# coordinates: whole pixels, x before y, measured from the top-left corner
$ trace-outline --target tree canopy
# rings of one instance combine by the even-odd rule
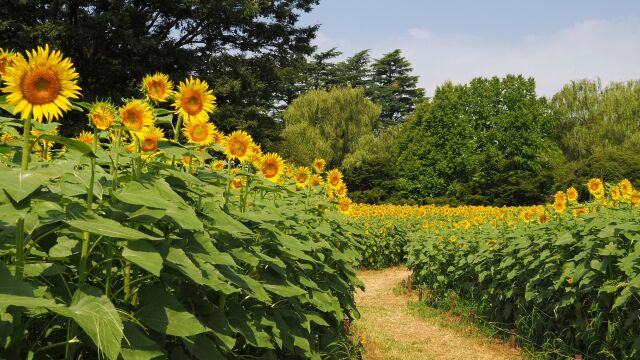
[[[237,127],[247,129],[260,141],[268,143],[276,139],[279,131],[273,111],[278,102],[291,101],[297,93],[297,88],[289,84],[302,82],[305,57],[313,52],[312,41],[318,26],[300,26],[298,22],[301,13],[310,11],[319,0],[227,1],[214,1],[156,0],[148,1],[118,0],[114,1],[96,0],[63,2],[59,1],[46,2],[26,0],[5,2],[0,8],[0,43],[9,48],[24,49],[47,43],[72,58],[81,76],[80,82],[85,100],[90,100],[111,97],[128,97],[136,94],[138,83],[146,73],[161,71],[167,73],[174,79],[181,79],[193,74],[207,80],[215,90],[219,106],[213,121],[226,132]]]

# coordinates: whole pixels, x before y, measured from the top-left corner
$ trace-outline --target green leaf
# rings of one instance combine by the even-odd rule
[[[166,292],[157,285],[151,285],[143,288],[140,293],[140,303],[144,304],[136,314],[137,318],[145,325],[163,334],[175,336],[186,337],[195,335],[209,331],[195,316],[187,311],[176,298]]]
[[[140,240],[136,241],[131,241],[127,242],[122,252],[123,257],[134,264],[137,265],[155,275],[159,277],[163,266],[163,260],[161,254],[155,247],[145,240]]]
[[[87,144],[81,141],[61,136],[49,135],[42,135],[38,138],[45,140],[62,144],[66,146],[70,150],[74,150],[78,151],[84,155],[95,158],[96,156],[91,147]]]
[[[104,218],[79,206],[67,206],[67,213],[68,219],[64,221],[71,227],[94,234],[118,239],[131,240],[145,239],[152,240],[161,240],[162,238],[146,234],[134,229],[129,228],[122,225],[118,222],[110,219]]]
[[[33,193],[42,186],[46,185],[49,179],[57,177],[53,175],[36,170],[32,171],[23,171],[20,169],[5,169],[0,172],[0,186],[15,202],[19,202],[31,195]]]
[[[108,298],[100,293],[98,289],[87,286],[77,290],[73,297],[71,305],[67,308],[58,308],[53,311],[73,319],[80,327],[92,340],[99,350],[103,353],[110,359],[117,360],[120,353],[121,343],[123,336],[123,325],[117,310]]]
[[[123,360],[145,360],[154,359],[161,356],[165,357],[165,354],[157,343],[150,339],[140,330],[136,326],[129,322],[124,322],[124,337],[122,343],[121,353]]]

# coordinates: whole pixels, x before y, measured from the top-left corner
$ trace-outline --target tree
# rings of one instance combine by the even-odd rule
[[[371,75],[369,50],[364,50],[357,53],[343,61],[336,64],[336,71],[339,85],[344,86],[361,87],[365,89],[365,93],[367,93],[371,86]]]
[[[278,133],[267,129],[278,129],[273,110],[276,103],[293,99],[297,90],[288,84],[302,81],[300,74],[304,69],[305,57],[313,52],[310,42],[314,37],[318,26],[301,27],[297,24],[301,13],[310,11],[319,0],[283,0],[263,1],[161,0],[143,1],[127,0],[47,1],[5,1],[0,8],[0,45],[19,50],[48,43],[73,59],[81,76],[80,82],[85,100],[110,97],[115,100],[135,95],[138,82],[146,73],[160,71],[168,73],[173,79],[180,80],[191,74],[204,78],[212,85],[218,98],[219,110],[214,116],[214,122],[226,132],[234,128],[246,128],[259,140],[273,140]]]
[[[341,84],[338,74],[337,65],[336,63],[330,61],[343,54],[335,48],[331,48],[331,49],[321,52],[313,54],[308,64],[307,75],[307,89],[327,89],[331,86]]]
[[[393,192],[396,178],[397,178],[395,165],[398,153],[398,140],[404,131],[404,124],[398,124],[384,129],[378,134],[369,133],[359,138],[353,151],[346,156],[342,164],[346,182],[350,196],[354,201],[364,203],[377,203],[388,201]]]
[[[382,105],[381,120],[383,125],[388,125],[402,121],[415,109],[416,104],[420,102],[425,94],[423,89],[417,87],[418,76],[409,75],[413,70],[409,61],[402,56],[400,50],[395,50],[384,55],[379,59],[375,60],[372,65],[372,84],[369,90],[369,94],[372,100]]]
[[[437,89],[431,101],[420,105],[407,125],[407,130],[400,144],[398,191],[404,196],[419,200],[430,197],[452,197],[468,203],[500,205],[509,204],[513,205],[536,203],[545,199],[553,183],[553,175],[547,168],[557,150],[549,134],[556,124],[545,99],[537,97],[535,91],[535,80],[509,75],[503,78],[476,78],[466,85],[455,85],[447,83]]]
[[[352,152],[358,139],[365,135],[370,134],[376,125],[380,112],[380,107],[371,102],[365,95],[362,88],[342,87],[329,90],[311,90],[299,97],[287,108],[283,114],[285,125],[282,135],[281,151],[287,159],[297,164],[309,164],[317,157],[325,158],[329,166],[334,167],[340,165],[347,154]]]
[[[599,81],[584,80],[570,82],[553,96],[551,103],[554,114],[559,119],[560,125],[555,132],[555,138],[568,160],[575,161],[586,159],[595,154],[611,150],[620,151],[640,151],[640,124],[638,120],[640,113],[640,81],[629,81],[625,83],[613,83],[604,89]]]

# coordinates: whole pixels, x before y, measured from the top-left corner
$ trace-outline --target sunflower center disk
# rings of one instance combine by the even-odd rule
[[[142,128],[143,122],[141,113],[135,109],[130,109],[125,112],[125,116],[123,118],[123,122],[127,127],[138,130]]]
[[[155,151],[157,147],[157,143],[154,139],[150,138],[148,138],[144,140],[142,144],[142,150],[145,151]]]
[[[204,141],[207,137],[207,128],[201,125],[198,125],[193,128],[191,136],[193,140],[197,142]]]
[[[202,98],[200,94],[196,92],[191,91],[184,96],[182,103],[183,108],[189,115],[194,116],[198,114],[202,110],[203,106]]]
[[[265,164],[263,171],[264,175],[269,178],[275,176],[277,172],[275,165],[271,164]]]
[[[165,88],[163,84],[159,81],[151,81],[148,86],[148,91],[152,98],[157,99],[161,99],[164,97],[165,93]]]
[[[246,153],[246,149],[248,149],[241,143],[234,143],[232,149],[232,154],[236,156],[242,156]]]
[[[30,103],[36,105],[43,105],[51,103],[58,97],[61,86],[60,81],[53,71],[46,69],[37,69],[26,73],[21,80],[20,85],[24,98]]]

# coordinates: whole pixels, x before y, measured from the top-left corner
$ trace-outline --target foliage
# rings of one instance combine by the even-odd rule
[[[120,116],[107,104],[116,121],[100,131],[93,116],[88,117],[92,131],[87,142],[55,135],[57,124],[0,116],[3,134],[0,154],[0,358],[106,358],[110,359],[191,358],[342,358],[340,348],[348,345],[345,325],[358,316],[352,291],[362,286],[355,274],[356,253],[354,242],[359,233],[326,196],[329,189],[285,172],[280,161],[266,166],[257,146],[247,134],[238,132],[212,143],[202,137],[205,126],[193,131],[189,144],[147,137],[149,128],[137,129],[123,121],[125,113],[135,121],[133,113],[120,112]],[[175,117],[174,112],[139,100],[139,108],[149,108],[150,122],[180,133],[183,119],[186,130],[204,123]],[[74,103],[77,112],[94,111],[95,107],[87,103]],[[38,83],[39,90],[58,96],[59,89]],[[19,90],[28,102],[34,98],[27,85]],[[348,213],[350,201],[340,198],[340,210]],[[212,163],[226,161],[226,169],[212,170]],[[1,108],[16,113],[3,96]],[[42,76],[38,68],[27,74],[32,77]],[[326,172],[315,170],[322,180]]]
[[[581,353],[599,358],[636,358],[640,347],[633,329],[638,326],[637,310],[639,305],[637,296],[639,275],[637,237],[640,226],[638,222],[638,199],[632,203],[620,198],[587,203],[570,203],[566,211],[556,212],[549,221],[536,221],[543,213],[536,211],[516,222],[511,222],[500,216],[489,222],[471,223],[467,226],[438,226],[415,234],[407,246],[408,264],[413,271],[415,284],[429,288],[428,302],[434,305],[450,302],[451,296],[475,304],[479,316],[488,321],[501,324],[504,329],[515,328],[519,335],[540,345],[553,343],[566,353]],[[581,209],[577,214],[572,212]]]
[[[82,76],[81,81],[85,99],[126,98],[137,95],[137,84],[131,79],[139,79],[148,72],[163,71],[175,78],[182,78],[195,73],[212,84],[219,99],[219,110],[215,117],[216,124],[225,131],[240,128],[246,129],[265,145],[275,140],[280,130],[274,116],[275,104],[282,101],[290,102],[299,90],[291,85],[302,81],[305,61],[304,57],[313,51],[310,41],[315,37],[317,26],[300,26],[298,22],[300,14],[311,10],[318,0],[234,1],[175,1],[157,0],[144,2],[127,0],[112,1],[46,2],[30,1],[9,1],[0,8],[0,45],[17,49],[49,43],[73,58]],[[78,133],[79,117],[71,117],[63,126],[64,134]]]
[[[538,203],[544,199],[542,194],[549,193],[552,182],[553,173],[545,174],[545,169],[558,151],[548,135],[555,122],[550,115],[545,99],[535,96],[535,80],[510,75],[503,78],[476,78],[466,85],[455,85],[447,83],[437,89],[433,99],[418,106],[407,127],[400,144],[397,187],[399,197],[419,200],[426,197],[454,197],[466,203],[479,204],[511,205]]]
[[[299,164],[309,164],[316,158],[324,158],[331,167],[341,164],[346,155],[353,151],[358,138],[371,133],[377,122],[380,111],[379,107],[366,98],[362,88],[333,88],[329,91],[319,90],[311,90],[294,101],[283,114],[285,125],[282,135],[282,153],[293,162]]]
[[[350,196],[354,201],[362,203],[379,203],[389,200],[394,188],[396,175],[395,169],[398,152],[398,140],[404,131],[403,124],[398,124],[382,130],[376,135],[372,133],[360,137],[355,146],[355,150],[346,156],[341,166],[344,170],[347,185],[350,191]]]
[[[623,83],[612,83],[604,89],[599,81],[581,80],[569,83],[553,96],[551,103],[552,109],[560,121],[555,133],[558,143],[568,160],[572,161],[585,159],[598,153],[609,151],[633,151],[637,152],[640,147],[640,126],[637,121],[637,116],[640,111],[640,81],[630,81]]]
[[[389,53],[385,54],[380,58],[375,60],[371,66],[372,78],[371,77],[372,85],[370,88],[371,99],[382,106],[381,116],[380,116],[382,124],[387,126],[405,120],[408,115],[415,109],[415,105],[421,101],[425,94],[423,89],[417,87],[417,83],[418,77],[410,75],[413,70],[409,61],[402,56],[400,50],[397,49]]]

